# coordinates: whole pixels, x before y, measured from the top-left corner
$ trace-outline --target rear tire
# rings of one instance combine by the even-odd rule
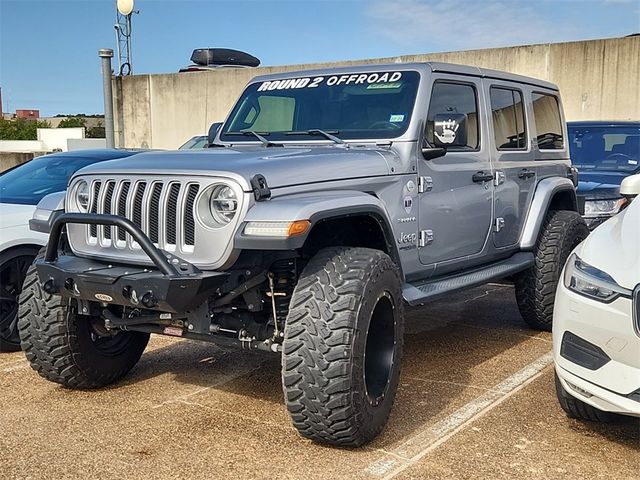
[[[535,261],[533,266],[515,277],[515,290],[518,306],[522,317],[531,328],[547,331],[552,330],[553,310],[558,282],[563,268],[572,250],[589,235],[589,231],[585,222],[577,212],[569,211],[549,211],[542,226],[538,241],[534,249]]]
[[[336,247],[322,250],[316,254],[303,271],[293,294],[286,323],[283,347],[283,386],[286,404],[294,426],[302,436],[319,442],[340,446],[360,446],[370,441],[382,431],[387,421],[398,387],[403,338],[403,302],[398,268],[387,255],[380,251],[363,248]]]
[[[139,360],[149,340],[149,333],[119,331],[112,335],[101,334],[92,326],[92,322],[101,322],[101,318],[77,314],[74,302],[44,292],[37,275],[34,263],[29,268],[20,300],[19,319],[18,324],[22,348],[32,368],[46,379],[72,389],[91,389],[106,386],[124,377]]]
[[[613,421],[618,416],[612,413],[600,410],[574,397],[566,391],[556,372],[555,377],[555,385],[557,398],[561,407],[568,417],[579,420],[605,423]]]

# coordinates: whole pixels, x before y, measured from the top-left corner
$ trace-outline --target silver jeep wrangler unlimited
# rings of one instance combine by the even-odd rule
[[[404,304],[417,305],[490,281],[508,279],[515,282],[517,300],[524,320],[534,328],[550,330],[556,285],[565,259],[589,231],[577,211],[575,171],[571,167],[558,88],[544,81],[472,67],[433,63],[364,66],[290,73],[255,78],[246,88],[229,115],[202,151],[147,152],[128,159],[101,163],[79,171],[70,182],[63,211],[44,222],[52,237],[29,272],[21,300],[19,327],[22,346],[33,368],[42,376],[67,387],[84,389],[104,386],[122,378],[139,360],[151,332],[281,354],[284,397],[294,425],[303,437],[336,445],[359,446],[371,440],[384,428],[397,390],[402,349]],[[32,228],[43,228],[43,221],[33,220]]]

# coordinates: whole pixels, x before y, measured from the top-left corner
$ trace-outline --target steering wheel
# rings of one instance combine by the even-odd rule
[[[376,129],[380,128],[387,129],[399,129],[402,127],[399,124],[386,121],[377,121],[370,125],[369,124],[369,129]]]
[[[604,161],[613,161],[615,160],[618,164],[622,161],[628,163],[629,160],[633,160],[634,159],[630,156],[626,154],[618,152],[619,153],[613,153],[606,157]]]

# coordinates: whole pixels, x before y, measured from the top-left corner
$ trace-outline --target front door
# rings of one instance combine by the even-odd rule
[[[485,117],[481,79],[470,77],[456,77],[449,74],[445,76],[435,75],[426,122],[425,140],[434,146],[434,117],[438,114],[465,114],[467,127],[466,146],[449,148],[444,156],[430,160],[418,159],[421,192],[419,199],[420,231],[420,262],[426,265],[436,264],[436,274],[458,267],[470,257],[482,255],[492,224],[493,173],[482,125]]]

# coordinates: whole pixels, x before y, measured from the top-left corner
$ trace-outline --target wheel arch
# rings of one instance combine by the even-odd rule
[[[548,211],[567,210],[578,212],[578,203],[574,184],[569,178],[559,177],[552,177],[541,180],[536,187],[533,199],[530,206],[525,222],[521,237],[520,244],[522,250],[532,250],[536,244],[539,234],[541,228]]]
[[[0,252],[0,264],[2,264],[8,260],[15,257],[20,255],[22,252],[29,253],[33,253],[34,258],[43,246],[35,243],[28,243],[26,244],[22,244],[14,245]]]
[[[277,197],[267,202],[261,202],[252,207],[235,236],[235,248],[242,250],[299,250],[309,254],[330,246],[345,246],[374,248],[384,251],[401,268],[400,257],[394,239],[391,223],[381,200],[372,194],[355,191],[331,191],[329,192],[315,192]],[[311,227],[303,234],[290,237],[253,237],[243,234],[244,226],[248,222],[263,221],[268,222],[308,220]],[[322,241],[322,237],[333,238],[333,242]]]

